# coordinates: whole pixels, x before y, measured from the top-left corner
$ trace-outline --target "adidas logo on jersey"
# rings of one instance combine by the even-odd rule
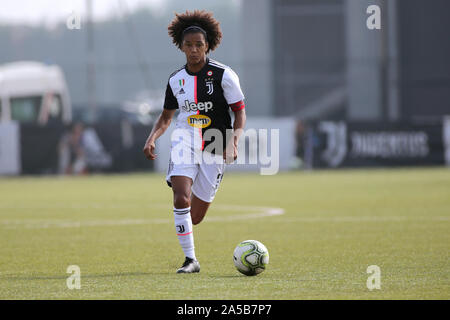
[[[182,87],[181,90],[180,89],[179,94],[185,94],[185,92]]]
[[[185,105],[181,107],[186,111],[203,111],[207,112],[213,108],[213,102],[209,101],[205,102],[200,102],[196,103],[192,102],[191,103],[187,100],[185,100]]]

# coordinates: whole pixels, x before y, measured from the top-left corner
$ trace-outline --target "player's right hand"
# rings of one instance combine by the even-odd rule
[[[150,141],[152,140],[148,141],[147,141],[143,149],[143,151],[145,155],[146,158],[150,160],[155,160],[157,155],[157,154],[154,153],[155,149],[155,145],[154,141]]]

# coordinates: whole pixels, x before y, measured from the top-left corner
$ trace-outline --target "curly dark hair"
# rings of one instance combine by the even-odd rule
[[[219,44],[222,37],[222,33],[220,27],[220,23],[213,17],[213,13],[203,10],[194,10],[193,12],[187,11],[185,13],[179,14],[175,13],[175,17],[169,25],[168,28],[168,33],[172,38],[175,45],[181,50],[183,39],[183,32],[187,27],[196,26],[202,28],[206,33],[206,40],[208,44],[208,49],[207,53],[214,50]]]

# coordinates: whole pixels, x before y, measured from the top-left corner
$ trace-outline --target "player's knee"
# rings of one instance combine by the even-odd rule
[[[174,204],[175,208],[185,208],[190,207],[190,197],[187,196],[183,194],[179,195],[175,195],[174,200]]]

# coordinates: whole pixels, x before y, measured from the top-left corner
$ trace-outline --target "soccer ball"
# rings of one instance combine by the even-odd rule
[[[233,260],[237,270],[245,275],[250,276],[256,275],[264,271],[266,266],[269,261],[269,254],[267,249],[261,242],[254,240],[247,240],[238,244],[234,251],[233,256]]]

